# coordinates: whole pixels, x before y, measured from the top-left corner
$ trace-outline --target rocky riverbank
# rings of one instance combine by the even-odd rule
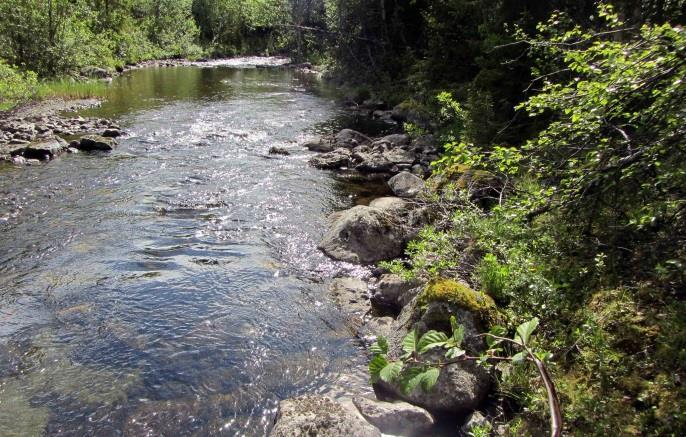
[[[116,144],[115,138],[123,134],[120,128],[110,120],[101,118],[67,117],[60,115],[61,112],[99,105],[99,101],[92,99],[75,101],[53,100],[34,102],[21,106],[0,116],[0,160],[17,165],[30,165],[51,160],[66,152],[73,153],[78,151],[111,150]]]
[[[310,164],[318,168],[333,170],[346,177],[386,181],[394,196],[375,199],[367,206],[358,206],[332,214],[329,218],[329,225],[318,247],[332,259],[368,265],[402,256],[406,245],[432,217],[431,204],[423,200],[434,181],[427,181],[430,162],[438,158],[434,138],[426,136],[415,139],[399,134],[373,139],[355,131],[344,129],[335,135],[305,144],[308,149],[319,153],[310,159]],[[473,427],[484,424],[486,420],[481,410],[492,388],[492,375],[484,368],[472,362],[464,361],[442,366],[435,388],[427,392],[419,388],[409,392],[403,392],[398,385],[379,382],[374,387],[378,399],[356,398],[349,400],[334,400],[320,396],[306,396],[282,401],[272,435],[321,435],[336,436],[359,435],[388,435],[417,436],[433,434],[438,423],[447,416],[459,424],[448,434],[467,435]],[[389,340],[389,357],[398,358],[402,353],[402,339],[415,326],[420,336],[431,329],[444,330],[454,314],[465,328],[464,346],[469,354],[478,354],[486,348],[480,333],[485,331],[479,309],[439,299],[426,299],[428,285],[417,280],[407,281],[399,276],[376,268],[369,279],[346,277],[334,278],[329,285],[330,296],[348,318],[351,329],[367,346],[381,335]],[[478,300],[478,294],[463,283],[459,288],[466,301]],[[445,423],[439,424],[444,431]]]

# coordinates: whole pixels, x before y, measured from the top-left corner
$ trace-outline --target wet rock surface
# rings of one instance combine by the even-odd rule
[[[333,259],[362,264],[368,264],[396,257],[401,255],[408,237],[407,231],[397,222],[398,216],[393,210],[375,207],[371,206],[357,206],[338,214],[332,226],[325,234],[318,246],[322,251]]]
[[[379,430],[340,404],[327,397],[309,395],[282,401],[279,405],[279,410],[275,425],[270,435],[274,437],[313,436],[332,437],[381,437]]]
[[[422,436],[429,433],[434,424],[434,420],[430,413],[423,409],[405,402],[386,402],[374,400],[362,397],[354,397],[353,403],[365,419],[385,434],[414,437]]]

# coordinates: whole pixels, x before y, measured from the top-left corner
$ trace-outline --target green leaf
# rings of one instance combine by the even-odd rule
[[[388,364],[380,371],[379,375],[380,379],[388,383],[391,383],[397,379],[401,372],[404,364],[402,361],[396,361]]]
[[[512,358],[512,362],[515,364],[521,364],[525,361],[527,357],[527,353],[525,351],[521,351],[513,356]]]
[[[539,318],[534,318],[520,325],[517,329],[517,333],[515,336],[514,340],[517,341],[517,337],[519,337],[524,345],[528,344],[529,339],[531,335],[537,327],[539,323]]]
[[[385,354],[384,355],[388,353],[389,346],[388,341],[385,337],[380,336],[375,343],[373,343],[370,347],[370,352],[375,355],[381,354]]]
[[[503,337],[507,335],[507,331],[504,327],[496,325],[491,328],[488,335],[485,337],[488,347],[491,348],[502,341],[499,339],[492,336]]]
[[[402,342],[402,348],[405,353],[411,354],[417,352],[417,334],[416,329],[413,329],[405,336]]]
[[[371,377],[372,383],[374,383],[378,381],[381,372],[388,364],[387,359],[382,355],[377,355],[373,357],[368,366]]]
[[[418,342],[417,347],[420,353],[424,353],[431,349],[444,345],[448,339],[447,334],[434,330],[432,330],[425,333]]]
[[[430,391],[435,385],[440,374],[440,370],[437,368],[430,368],[422,374],[421,384],[422,388],[426,391]]]
[[[459,325],[456,320],[455,316],[451,316],[450,320],[452,329],[452,337],[455,345],[459,347],[463,342],[464,338],[465,329],[463,325]]]
[[[446,352],[445,357],[450,360],[455,359],[466,354],[466,351],[461,349],[458,347],[455,347],[451,348]]]
[[[423,375],[424,369],[417,367],[413,367],[404,371],[400,379],[400,384],[402,391],[406,394],[411,392],[415,390],[421,383]]]

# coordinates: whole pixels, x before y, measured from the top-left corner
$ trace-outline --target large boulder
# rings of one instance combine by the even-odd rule
[[[354,397],[352,401],[364,418],[370,423],[379,429],[382,433],[400,436],[423,436],[429,434],[434,424],[434,420],[430,413],[423,409],[405,402],[385,402],[373,400],[362,397]]]
[[[321,169],[335,169],[348,166],[351,155],[351,151],[345,148],[338,148],[333,151],[312,157],[309,161],[310,164],[315,167]]]
[[[343,129],[334,136],[335,147],[340,147],[345,148],[352,149],[358,146],[371,143],[371,139],[365,135],[361,133],[351,129]]]
[[[380,381],[377,387],[391,396],[425,408],[431,412],[465,414],[478,408],[486,398],[491,388],[491,376],[484,368],[473,361],[460,361],[442,367],[436,385],[428,392],[419,387],[408,393],[403,392],[397,384],[390,384]],[[465,336],[463,347],[469,355],[479,355],[485,348],[484,339],[478,335],[484,331],[481,315],[459,304],[439,300],[427,301],[424,294],[420,294],[404,307],[391,328],[389,338],[389,355],[395,359],[402,354],[402,340],[411,329],[416,328],[420,335],[432,329],[448,332],[450,328],[449,319],[453,314],[459,323],[465,327]],[[433,350],[424,355],[427,360],[436,361],[443,358],[444,350]],[[471,291],[465,287],[465,293]]]
[[[388,182],[388,184],[392,191],[397,196],[410,198],[415,197],[425,189],[425,182],[420,178],[413,174],[408,172],[401,172],[391,178]]]
[[[381,433],[376,428],[348,409],[331,399],[323,396],[307,395],[296,398],[286,400],[279,402],[279,410],[275,425],[270,434],[273,437],[313,436],[324,437],[380,437]]]
[[[393,215],[384,210],[367,206],[356,206],[342,213],[332,226],[325,234],[318,247],[326,254],[332,258],[353,263],[369,264],[388,259],[394,258],[402,254],[406,242],[407,232],[394,219]]]
[[[376,140],[372,144],[373,146],[382,145],[387,145],[387,148],[392,148],[401,147],[409,145],[410,141],[410,137],[406,134],[391,134]]]
[[[86,151],[109,151],[113,150],[116,144],[116,140],[113,138],[96,135],[88,135],[81,138],[78,149]]]
[[[356,156],[358,162],[355,166],[355,169],[363,173],[377,173],[388,172],[394,167],[394,162],[390,161],[384,154],[378,153],[358,153]]]
[[[332,258],[353,263],[370,264],[382,260],[391,259],[401,255],[405,244],[413,234],[414,229],[408,220],[413,217],[406,201],[393,197],[385,197],[373,200],[369,206],[357,206],[350,209],[332,214],[329,221],[330,228],[325,234],[318,247],[326,254]]]
[[[68,143],[62,139],[56,137],[28,144],[23,151],[22,154],[26,159],[30,159],[49,160],[54,158],[65,151],[68,147]]]

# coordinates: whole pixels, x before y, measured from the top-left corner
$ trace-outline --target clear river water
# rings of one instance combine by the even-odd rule
[[[111,118],[128,133],[113,153],[65,155],[44,165],[23,168],[0,166],[0,435],[166,435],[265,435],[272,424],[278,400],[306,392],[343,396],[368,392],[364,349],[347,328],[345,318],[326,296],[326,280],[338,274],[366,274],[362,268],[330,261],[315,248],[330,213],[363,201],[374,189],[356,186],[307,165],[311,153],[299,146],[304,138],[355,125],[358,121],[335,106],[333,90],[312,78],[287,69],[251,68],[236,62],[229,65],[139,69],[114,79],[105,104],[79,114]],[[291,156],[268,156],[271,145],[289,149]]]

